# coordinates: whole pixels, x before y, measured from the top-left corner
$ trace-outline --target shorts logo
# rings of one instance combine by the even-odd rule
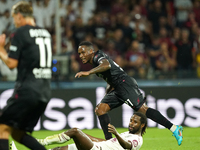
[[[18,94],[15,94],[14,98],[15,96],[15,99],[18,99]]]

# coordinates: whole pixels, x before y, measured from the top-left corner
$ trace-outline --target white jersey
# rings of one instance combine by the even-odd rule
[[[113,138],[111,139],[106,141],[98,142],[93,142],[94,144],[93,148],[90,150],[124,150],[124,149],[119,143],[117,139],[118,138]],[[143,139],[142,136],[136,135],[137,134],[132,134],[127,131],[128,132],[124,132],[119,135],[125,140],[131,142],[132,146],[133,147],[129,150],[139,150],[143,143]],[[68,150],[78,150],[75,144],[71,144],[69,145],[68,146]]]
[[[132,146],[133,147],[129,150],[139,150],[143,143],[143,140],[142,136],[141,136],[134,134],[129,133],[129,131],[125,132],[124,132],[119,135],[125,140],[131,142]],[[112,138],[112,139],[105,141],[95,143],[95,145],[101,147],[100,149],[105,150],[124,150],[124,149],[119,143],[117,139],[118,138]]]

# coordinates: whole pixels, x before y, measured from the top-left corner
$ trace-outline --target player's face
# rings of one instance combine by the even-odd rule
[[[17,28],[21,26],[21,16],[18,14],[20,13],[16,14],[12,14],[14,24],[16,28]]]
[[[79,56],[82,61],[84,64],[88,63],[91,59],[91,55],[92,57],[91,52],[91,51],[88,47],[83,45],[84,46],[79,46],[78,51]]]
[[[140,116],[134,115],[133,115],[130,120],[129,127],[129,132],[133,134],[138,133],[141,131],[141,127]]]

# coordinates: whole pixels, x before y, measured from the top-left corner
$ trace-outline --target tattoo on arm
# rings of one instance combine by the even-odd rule
[[[91,74],[100,73],[108,70],[112,67],[111,66],[107,59],[103,59],[102,61],[101,59],[99,66],[98,66],[94,68],[89,71],[90,73]]]

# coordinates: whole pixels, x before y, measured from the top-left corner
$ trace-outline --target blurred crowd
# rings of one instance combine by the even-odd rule
[[[74,80],[74,74],[81,70],[83,71],[91,69],[91,65],[83,65],[78,57],[77,50],[78,45],[82,40],[90,41],[95,44],[95,49],[100,49],[107,53],[110,57],[130,75],[138,79],[163,79],[186,78],[200,78],[200,0],[60,0],[60,6],[59,10],[61,29],[61,51],[57,51],[56,47],[55,14],[55,0],[29,0],[33,7],[35,20],[38,26],[44,27],[48,29],[52,36],[53,56],[69,56],[68,71],[66,75],[59,76],[59,72],[54,72],[54,79],[67,80]],[[10,32],[14,29],[10,15],[11,6],[19,0],[0,0],[0,33],[4,33],[9,36]]]

